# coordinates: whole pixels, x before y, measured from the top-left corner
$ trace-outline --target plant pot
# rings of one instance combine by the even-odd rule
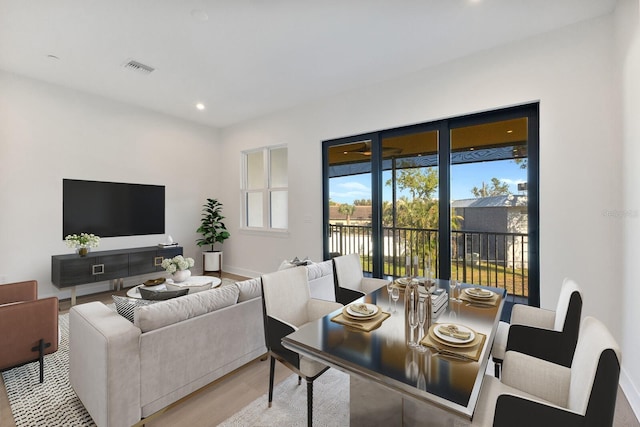
[[[222,251],[208,251],[203,253],[203,260],[204,258],[203,266],[204,272],[217,272],[221,271],[222,261]]]
[[[173,282],[178,283],[182,282],[190,278],[191,274],[191,271],[187,269],[188,270],[178,270],[172,274],[172,278]]]

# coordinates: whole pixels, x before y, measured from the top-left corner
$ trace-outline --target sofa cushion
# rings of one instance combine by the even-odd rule
[[[182,297],[156,303],[156,304],[138,308],[135,312],[134,319],[134,324],[140,328],[142,332],[146,332],[179,322],[185,320],[235,304],[238,300],[239,290],[237,286],[222,286],[222,287],[187,295]]]
[[[188,294],[190,289],[188,288],[176,290],[161,290],[145,289],[144,287],[140,287],[139,290],[142,299],[155,301],[162,300],[166,300],[186,295]]]
[[[156,301],[153,301],[135,298],[131,298],[112,295],[112,298],[114,302],[117,312],[122,316],[133,323],[134,322],[134,318],[135,308],[145,306],[156,303]]]
[[[246,280],[240,282],[236,282],[239,292],[238,302],[242,302],[248,300],[261,296],[262,292],[261,287],[261,280],[260,277]]]
[[[308,278],[309,281],[317,279],[324,276],[333,276],[333,265],[331,260],[317,263],[311,263],[306,266],[307,270]]]

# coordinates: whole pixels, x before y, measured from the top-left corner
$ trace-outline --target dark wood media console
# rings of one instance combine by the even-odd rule
[[[164,259],[183,254],[183,248],[178,246],[163,248],[156,246],[91,252],[86,257],[81,257],[77,254],[52,255],[52,268],[51,279],[53,284],[60,289],[71,288],[71,304],[75,306],[76,298],[76,286],[86,284],[111,280],[114,284],[115,289],[119,289],[123,282],[123,278],[133,276],[162,271],[161,263]]]

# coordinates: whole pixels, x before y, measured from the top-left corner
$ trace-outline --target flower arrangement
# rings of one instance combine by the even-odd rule
[[[161,265],[168,273],[172,274],[177,271],[186,270],[194,266],[195,263],[193,258],[188,257],[186,258],[181,255],[178,255],[172,258],[167,258],[163,260]]]
[[[65,242],[68,247],[73,248],[93,248],[98,247],[100,241],[100,237],[93,234],[85,233],[81,233],[80,235],[74,234],[65,236]]]

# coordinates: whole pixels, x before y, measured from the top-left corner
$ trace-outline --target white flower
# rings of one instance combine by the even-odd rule
[[[181,255],[178,255],[171,259],[169,258],[163,260],[161,265],[168,273],[172,274],[179,270],[186,270],[194,266],[196,262],[192,258],[188,257],[186,258]]]
[[[100,237],[93,234],[81,233],[80,235],[74,234],[65,236],[65,242],[69,248],[91,247],[93,248],[98,247],[100,241]]]

